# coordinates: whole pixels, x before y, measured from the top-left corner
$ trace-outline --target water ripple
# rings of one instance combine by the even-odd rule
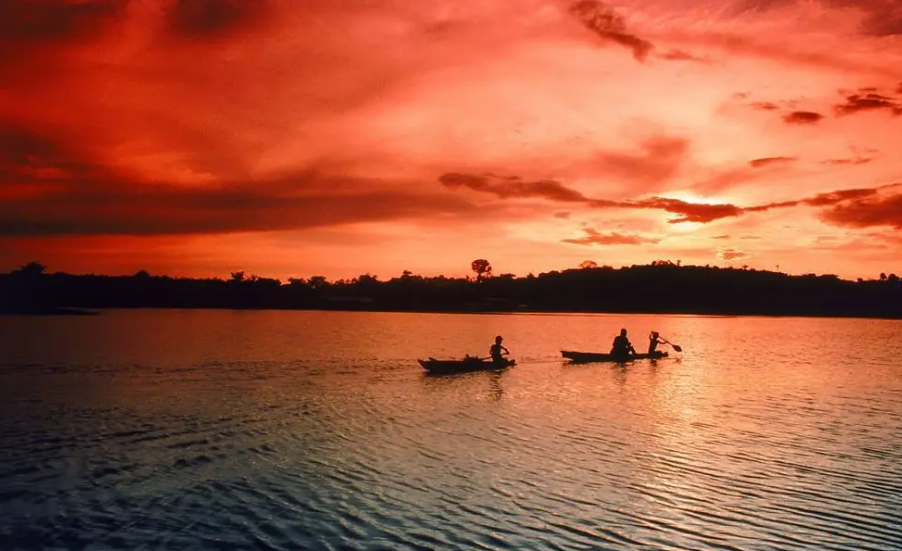
[[[594,339],[599,317],[434,316],[427,319],[373,315],[350,332],[316,313],[281,313],[268,332],[233,344],[222,328],[181,327],[168,345],[107,352],[101,344],[73,353],[79,361],[50,357],[0,361],[0,388],[9,389],[0,411],[0,549],[414,549],[689,549],[731,551],[751,549],[888,550],[902,548],[902,369],[883,357],[847,360],[804,343],[773,360],[750,353],[767,347],[774,324],[787,334],[818,335],[888,343],[902,326],[869,324],[865,333],[853,322],[806,320],[803,332],[794,320],[732,321],[716,318],[636,318],[663,328],[687,349],[683,358],[630,364],[569,366],[543,347],[551,340]],[[500,333],[523,346],[520,365],[501,374],[474,373],[456,377],[423,377],[410,342],[436,342],[458,333],[461,322],[476,331],[486,322],[489,336]],[[304,324],[305,338],[291,328],[309,315],[321,324]],[[347,354],[321,343],[334,340],[352,344]]]

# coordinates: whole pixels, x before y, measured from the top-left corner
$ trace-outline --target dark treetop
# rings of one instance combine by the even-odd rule
[[[872,280],[845,281],[834,275],[811,275],[793,276],[777,272],[742,269],[677,265],[661,261],[655,263],[614,269],[609,267],[589,267],[518,277],[509,274],[473,279],[417,276],[408,272],[384,282],[368,274],[349,280],[328,281],[322,276],[282,281],[235,272],[230,279],[196,279],[152,276],[143,271],[131,276],[73,275],[62,273],[45,274],[42,265],[33,263],[7,274],[0,274],[0,312],[23,314],[77,313],[83,308],[285,308],[388,311],[605,312],[882,317],[902,319],[902,282],[893,274]]]

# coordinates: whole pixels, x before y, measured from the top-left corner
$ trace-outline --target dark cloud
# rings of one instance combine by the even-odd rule
[[[408,189],[399,189],[396,182],[303,170],[277,178],[221,182],[214,185],[186,186],[140,179],[95,160],[75,146],[33,130],[8,124],[0,124],[0,236],[107,235],[156,235],[297,229],[408,217],[445,216],[472,212],[476,207],[464,200],[437,193],[414,194]]]
[[[783,119],[787,124],[806,125],[818,124],[824,117],[822,114],[810,111],[793,111],[783,115]]]
[[[40,184],[44,187],[77,180],[89,180],[104,177],[108,171],[102,165],[89,161],[81,154],[40,133],[22,126],[0,123],[0,192],[7,191],[13,186],[21,186],[31,184]]]
[[[725,235],[721,235],[713,236],[712,239],[723,240],[727,240],[732,238],[732,236],[723,234]]]
[[[582,194],[565,186],[557,181],[549,180],[523,181],[518,177],[500,177],[490,174],[481,176],[457,173],[448,173],[439,177],[440,184],[452,189],[463,187],[476,191],[491,193],[501,198],[542,198],[554,201],[569,202],[588,202],[589,200]]]
[[[668,61],[685,61],[703,63],[709,63],[709,60],[705,58],[699,57],[684,51],[676,49],[672,49],[666,52],[658,54],[657,57]]]
[[[873,13],[867,20],[864,25],[864,29],[867,34],[878,36],[895,36],[902,35],[902,5],[896,4],[893,9],[896,11],[889,13]]]
[[[563,219],[569,219],[572,213],[568,212],[559,212],[554,214],[555,219],[556,218]]]
[[[774,103],[770,102],[754,102],[750,105],[755,109],[769,111],[778,110],[779,106]]]
[[[898,187],[902,184],[893,184],[871,188],[836,190],[801,199],[744,207],[726,203],[722,204],[694,203],[672,198],[654,197],[636,200],[617,201],[590,198],[555,181],[524,182],[517,178],[500,178],[496,176],[497,182],[490,182],[484,177],[455,173],[440,176],[441,183],[450,188],[465,187],[472,190],[492,194],[502,198],[542,198],[559,202],[581,203],[591,208],[607,209],[614,208],[664,211],[676,215],[667,222],[673,224],[688,222],[697,223],[708,223],[725,218],[738,217],[748,213],[766,212],[779,209],[806,206],[821,208],[852,209],[847,212],[875,210],[884,213],[886,204],[890,208],[896,204],[879,198],[889,189]],[[825,215],[828,220],[838,221],[846,214]],[[880,218],[876,215],[868,220]],[[872,209],[871,204],[878,205]]]
[[[642,237],[637,235],[627,234],[622,234],[615,232],[603,234],[592,228],[583,229],[586,235],[584,237],[567,239],[562,240],[562,242],[580,245],[628,245],[651,244],[658,243],[660,239]]]
[[[415,196],[399,191],[370,191],[353,194],[319,192],[296,195],[273,192],[266,183],[211,190],[188,190],[159,186],[144,186],[140,189],[122,190],[129,185],[119,182],[115,188],[103,191],[80,192],[73,190],[48,196],[3,202],[0,206],[0,236],[117,235],[164,235],[226,233],[253,231],[293,230],[369,221],[384,221],[408,217],[473,212],[474,207],[464,201],[443,196]],[[373,182],[357,182],[363,188]]]
[[[796,157],[789,157],[782,156],[778,157],[772,157],[755,159],[748,162],[752,168],[761,168],[763,167],[794,162],[798,160]]]
[[[205,37],[219,35],[248,25],[256,21],[261,13],[267,8],[267,0],[176,0],[167,14],[171,30],[174,34],[186,37]]]
[[[697,204],[675,199],[656,197],[634,201],[617,201],[589,198],[557,181],[550,180],[524,181],[517,177],[502,178],[494,175],[481,176],[456,173],[448,173],[439,177],[439,182],[446,187],[454,189],[463,187],[475,191],[487,193],[503,198],[540,198],[560,202],[582,203],[593,208],[623,208],[660,210],[677,215],[670,223],[691,222],[708,222],[721,218],[740,215],[742,211],[739,207],[723,204]]]
[[[843,226],[859,228],[879,226],[890,226],[896,229],[902,229],[902,194],[887,196],[880,196],[866,195],[847,202],[839,203],[822,213],[822,220]]]
[[[811,125],[819,123],[825,116],[817,112],[802,110],[794,110],[796,102],[792,101],[784,101],[780,103],[792,111],[785,112],[782,116],[782,120],[787,124],[802,125]],[[764,111],[778,111],[782,108],[776,103],[768,101],[756,101],[748,104],[754,109]]]
[[[846,201],[855,200],[859,200],[878,195],[881,189],[894,186],[887,186],[883,188],[868,188],[841,190],[819,194],[801,201],[803,203],[810,206],[822,206],[835,205]]]
[[[107,29],[108,25],[118,19],[128,4],[127,0],[86,0],[75,2],[67,0],[3,0],[0,4],[0,42],[7,46],[13,45],[21,47],[38,43],[66,43],[92,39],[97,34]]]
[[[645,61],[649,53],[654,47],[652,43],[633,34],[627,33],[625,19],[612,8],[604,3],[597,0],[580,0],[569,7],[569,13],[575,17],[588,29],[604,40],[613,42],[631,49],[635,58],[640,62]]]
[[[651,209],[660,210],[677,215],[678,217],[668,220],[668,223],[674,224],[686,222],[707,223],[720,219],[742,215],[743,209],[732,204],[717,204],[691,203],[676,199],[656,197],[648,199],[632,202],[624,202],[619,205],[628,208]]]
[[[856,157],[854,158],[845,158],[829,159],[821,162],[822,164],[833,165],[856,165],[865,164],[871,162],[874,158],[864,157]]]
[[[902,114],[902,104],[897,99],[877,93],[870,92],[862,94],[850,94],[845,97],[845,102],[834,106],[835,113],[839,116],[853,114],[864,111],[888,111],[894,115],[898,115]]]
[[[717,255],[718,258],[724,261],[728,261],[749,258],[751,255],[742,250],[731,248],[724,248],[718,250]]]

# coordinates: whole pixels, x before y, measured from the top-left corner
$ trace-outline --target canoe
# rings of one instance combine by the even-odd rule
[[[594,362],[624,362],[642,359],[658,359],[669,356],[668,352],[657,351],[652,355],[645,353],[641,353],[633,355],[623,356],[619,355],[615,356],[608,353],[579,352],[573,351],[561,351],[562,356],[569,359],[573,362],[583,363]]]
[[[490,360],[486,360],[476,357],[468,357],[461,360],[439,360],[432,358],[425,360],[417,359],[421,366],[431,374],[439,374],[462,373],[466,372],[503,369],[515,365],[516,361],[509,358],[497,363]]]

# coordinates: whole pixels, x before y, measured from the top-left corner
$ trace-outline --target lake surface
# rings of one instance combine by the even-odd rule
[[[93,317],[0,317],[0,549],[476,549],[897,550],[902,548],[902,321],[599,315],[461,315],[273,311],[108,311]],[[683,347],[683,353],[652,363],[567,365],[558,350],[605,351],[622,325],[641,348],[651,328]],[[504,372],[426,377],[416,358],[485,354],[498,333],[520,364]]]

